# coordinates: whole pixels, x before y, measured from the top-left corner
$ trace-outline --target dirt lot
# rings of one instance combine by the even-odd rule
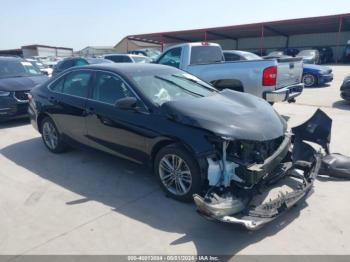
[[[196,214],[194,205],[180,203],[165,197],[151,173],[143,167],[102,153],[75,150],[61,155],[50,154],[44,147],[38,133],[27,122],[16,122],[0,125],[0,254],[16,255],[23,254],[204,254],[350,254],[350,182],[330,179],[319,179],[315,184],[314,192],[305,203],[294,208],[287,214],[257,232],[249,232],[239,227],[208,221]],[[279,104],[274,107],[282,114],[290,117],[289,122],[290,126],[300,123],[309,118],[319,106],[333,118],[333,127],[331,151],[350,155],[350,106],[339,98],[339,87],[344,76],[350,72],[350,67],[342,66],[334,66],[335,79],[330,86],[307,89],[298,100],[296,104]]]

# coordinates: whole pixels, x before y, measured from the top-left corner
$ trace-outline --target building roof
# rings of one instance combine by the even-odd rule
[[[283,36],[287,37],[293,35],[301,34],[322,33],[345,31],[350,31],[350,13],[342,14],[325,16],[304,18],[265,22],[229,26],[210,28],[176,31],[152,33],[147,34],[129,35],[127,39],[157,44],[168,43],[187,42],[208,41],[222,39],[230,39],[235,40],[243,38],[278,36]]]
[[[52,46],[44,45],[37,44],[33,44],[31,45],[27,45],[20,47],[23,48],[33,48],[42,47],[47,48],[62,49],[69,50],[73,50],[73,48],[61,47]]]
[[[92,49],[96,49],[99,50],[99,49],[103,50],[108,49],[114,49],[113,46],[87,46],[84,48],[80,50],[90,49],[88,48]]]

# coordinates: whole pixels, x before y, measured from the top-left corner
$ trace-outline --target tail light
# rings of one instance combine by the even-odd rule
[[[274,86],[276,85],[277,75],[277,66],[270,66],[272,67],[265,68],[263,72],[263,77],[262,82],[263,86]]]

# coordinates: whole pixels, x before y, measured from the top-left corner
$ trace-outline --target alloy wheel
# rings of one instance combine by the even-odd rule
[[[314,76],[310,75],[306,75],[304,76],[303,77],[303,82],[305,85],[305,86],[309,87],[314,85],[315,84],[315,80]]]
[[[161,181],[167,190],[173,194],[180,196],[184,195],[190,191],[192,184],[192,176],[189,168],[186,162],[180,157],[176,155],[172,154],[167,154],[160,160],[159,165],[159,174]]]
[[[43,135],[43,139],[45,143],[51,150],[55,150],[58,144],[58,135],[56,129],[52,123],[48,121],[47,121],[43,123],[42,131]]]

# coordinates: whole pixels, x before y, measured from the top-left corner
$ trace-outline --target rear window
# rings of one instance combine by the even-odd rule
[[[206,64],[219,62],[223,61],[223,56],[221,48],[218,46],[195,46],[191,48],[191,64]]]

